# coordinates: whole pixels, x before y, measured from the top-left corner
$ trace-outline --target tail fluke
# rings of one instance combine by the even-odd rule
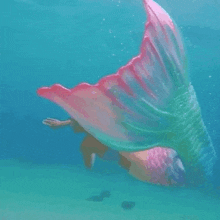
[[[104,77],[96,85],[91,85],[83,83],[70,90],[65,88],[60,85],[55,85],[51,87],[43,87],[38,90],[39,95],[56,103],[66,110],[85,130],[105,145],[117,151],[139,151],[159,146],[172,148],[177,152],[181,159],[186,170],[187,176],[189,183],[196,184],[202,183],[205,179],[209,178],[215,158],[215,152],[201,117],[200,108],[193,88],[189,81],[186,66],[186,59],[182,41],[176,26],[168,14],[156,3],[152,0],[144,0],[144,4],[148,17],[139,55],[135,57],[126,65],[120,68],[117,73]]]

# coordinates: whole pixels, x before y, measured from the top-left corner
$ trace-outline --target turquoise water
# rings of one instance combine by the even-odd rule
[[[37,0],[8,0],[0,3],[1,18],[0,23],[0,48],[1,52],[0,105],[1,118],[0,131],[1,138],[0,155],[1,162],[0,169],[0,219],[74,219],[78,220],[85,219],[190,219],[219,219],[220,211],[220,198],[219,194],[220,181],[218,176],[220,164],[218,159],[215,169],[215,191],[209,194],[195,190],[173,189],[168,189],[139,182],[128,176],[125,171],[112,164],[98,160],[92,172],[86,171],[83,167],[82,159],[78,149],[83,137],[83,134],[74,134],[70,128],[53,131],[42,124],[42,120],[48,117],[65,119],[69,116],[56,105],[38,97],[35,90],[44,85],[61,84],[71,88],[82,82],[96,83],[101,77],[115,72],[139,52],[146,16],[141,1],[113,1],[107,0],[103,1]],[[220,41],[220,23],[219,2],[214,0],[192,1],[162,1],[156,1],[166,9],[180,28],[188,55],[190,76],[198,97],[204,120],[219,157],[220,129],[219,121],[220,115],[220,91],[219,87],[220,77]],[[109,190],[111,194],[110,198],[100,202],[89,202],[85,199],[99,193],[103,190]],[[123,210],[121,206],[122,201],[134,201],[136,205],[132,210]]]

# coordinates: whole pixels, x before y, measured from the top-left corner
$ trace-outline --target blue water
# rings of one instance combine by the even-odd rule
[[[66,87],[71,88],[82,82],[94,83],[104,76],[117,71],[119,67],[126,64],[132,57],[138,54],[143,33],[146,16],[141,1],[109,0],[102,1],[94,0],[44,0],[9,0],[0,2],[0,105],[0,134],[1,142],[0,147],[1,173],[0,184],[2,190],[24,195],[26,189],[16,188],[16,182],[13,178],[17,172],[28,179],[23,182],[28,185],[29,193],[34,192],[39,195],[43,193],[30,185],[34,178],[28,170],[30,166],[60,167],[57,176],[62,171],[62,167],[83,167],[83,162],[78,149],[84,134],[74,134],[70,128],[66,128],[54,131],[43,125],[42,120],[48,117],[66,119],[70,116],[54,104],[37,96],[36,89],[40,87],[60,83]],[[219,10],[220,4],[216,0],[190,1],[161,0],[157,2],[166,9],[180,28],[187,51],[190,76],[196,92],[202,111],[203,118],[219,157],[220,153],[220,90],[219,86],[220,78],[220,21]],[[113,164],[105,163],[98,161],[92,173],[103,179],[108,172],[127,179],[130,189],[138,184],[126,176],[125,172]],[[4,210],[14,212],[12,205],[4,206],[0,201],[0,219],[4,217]],[[57,219],[96,219],[90,216],[74,218],[65,216]],[[170,201],[176,197],[180,197],[176,191],[172,196],[169,190]],[[169,212],[177,213],[185,206],[180,203],[179,208]],[[14,215],[9,215],[8,219],[25,219]],[[220,163],[218,159],[215,169],[215,173],[219,172]],[[101,213],[101,209],[94,206],[92,210],[96,213]],[[220,180],[216,175],[215,186],[220,187]],[[185,213],[181,219],[190,219],[190,213]],[[155,219],[163,219],[163,214],[157,213]],[[209,219],[217,219],[217,208],[215,215],[210,215]],[[56,219],[51,215],[38,219]],[[56,196],[61,199],[65,195],[61,193]],[[203,205],[204,207],[211,201],[207,200]],[[116,184],[120,184],[119,179],[115,178]],[[35,219],[27,215],[26,219]],[[61,204],[68,204],[68,199]],[[21,173],[20,166],[25,167]],[[46,183],[40,186],[47,188]],[[114,196],[114,186],[111,192]],[[85,178],[89,174],[84,172]],[[135,201],[135,194],[131,198]],[[135,215],[129,219],[136,219]],[[169,215],[166,219],[173,219]],[[41,172],[36,172],[37,177]],[[60,178],[66,178],[61,174]],[[135,202],[138,203],[138,195]],[[157,207],[163,206],[159,203]],[[17,201],[15,196],[13,201]],[[127,196],[127,200],[132,199]],[[54,190],[52,194],[58,191]]]

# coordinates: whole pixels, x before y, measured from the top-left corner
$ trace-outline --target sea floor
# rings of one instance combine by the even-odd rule
[[[125,220],[220,220],[220,198],[192,189],[169,188],[151,185],[136,180],[124,173],[102,173],[94,171],[89,171],[80,166],[38,165],[27,163],[22,163],[12,160],[2,160],[0,163],[0,220]],[[96,199],[102,191],[107,191],[109,195],[101,199]],[[122,207],[122,202],[132,202],[133,207]]]

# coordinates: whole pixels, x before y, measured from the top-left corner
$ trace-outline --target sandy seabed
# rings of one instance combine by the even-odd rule
[[[152,185],[135,180],[124,172],[102,173],[94,171],[89,171],[79,166],[43,165],[35,165],[28,163],[22,163],[12,160],[2,160],[0,163],[0,220],[125,220],[220,220],[220,198],[207,195],[197,190],[187,189],[169,188]],[[88,201],[87,199],[93,196],[99,195],[104,190],[110,191],[110,197],[103,198],[103,201]],[[135,202],[135,206],[131,209],[123,209],[121,203],[125,201]]]

